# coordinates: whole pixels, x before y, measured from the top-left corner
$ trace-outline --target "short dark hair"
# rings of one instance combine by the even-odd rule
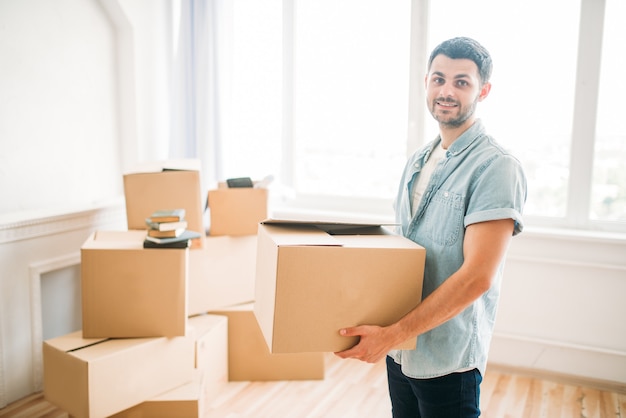
[[[479,43],[475,40],[467,37],[456,37],[445,41],[435,47],[430,56],[428,63],[428,70],[430,71],[431,65],[435,57],[442,54],[452,59],[471,59],[477,66],[480,79],[483,84],[489,82],[491,75],[493,66],[491,57],[488,51]]]

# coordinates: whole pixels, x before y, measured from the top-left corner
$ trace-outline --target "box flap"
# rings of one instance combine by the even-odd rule
[[[336,239],[331,235],[314,225],[282,223],[277,224],[269,223],[262,223],[270,234],[272,239],[277,246],[342,246],[341,242]]]
[[[111,231],[104,230],[100,230],[93,233],[86,241],[83,245],[82,249],[143,249],[143,242],[147,234],[146,230]]]
[[[152,173],[173,170],[196,171],[200,171],[201,167],[200,160],[196,159],[171,159],[173,160],[149,161],[139,163],[130,170],[124,174]]]
[[[389,225],[397,225],[394,223],[378,220],[343,220],[331,217],[316,216],[315,218],[302,216],[296,216],[292,217],[286,216],[282,216],[278,218],[270,218],[263,221],[260,223],[267,224],[282,224],[305,225],[323,226],[328,228],[333,227],[337,229],[342,228],[356,228]]]
[[[109,339],[105,338],[82,338],[82,331],[77,331],[72,333],[50,339],[45,341],[45,343],[59,350],[64,352],[68,352],[77,350],[100,343]]]

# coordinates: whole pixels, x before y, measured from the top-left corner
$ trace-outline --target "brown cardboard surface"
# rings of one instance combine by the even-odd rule
[[[228,317],[229,336],[229,381],[265,381],[288,380],[318,380],[324,378],[324,358],[322,353],[302,353],[274,354],[270,353],[264,339],[253,312],[253,304],[244,304],[210,312],[213,314],[224,315]]]
[[[259,222],[267,218],[268,190],[263,188],[220,188],[208,191],[208,204],[210,212],[210,236],[231,235],[231,236],[252,235],[256,235]]]
[[[204,313],[214,309],[250,302],[254,300],[255,292],[254,288],[255,283],[257,236],[233,236],[206,237],[204,249],[189,251],[189,274],[188,311],[189,315]]]
[[[203,200],[204,196],[201,192],[200,171],[200,164],[198,160],[180,160],[176,161],[159,161],[140,165],[123,176],[128,229],[146,229],[145,219],[157,210],[168,209],[184,208],[186,212],[185,218],[188,223],[188,229],[200,233],[204,236],[205,228],[203,222]],[[192,248],[201,248],[203,244],[203,238],[192,240]]]
[[[184,336],[186,332],[187,316],[187,281],[188,249],[142,249],[145,231],[97,231],[88,238],[81,249],[81,278],[83,335],[87,338],[109,337],[120,338],[129,337]]]
[[[195,369],[192,381],[160,394],[150,399],[112,416],[111,418],[202,418],[206,405],[226,386],[228,379],[228,340],[227,317],[223,316],[203,314],[189,318],[190,337],[195,343],[194,361]]]
[[[228,381],[228,320],[227,316],[203,314],[188,318],[195,342],[195,365],[196,369],[203,371],[205,375],[204,388],[204,395],[205,399],[210,399],[218,393]]]
[[[81,338],[81,331],[44,341],[43,347],[44,365],[44,395],[46,399],[77,418],[98,417],[106,417],[131,407],[155,396],[191,381],[193,377],[193,340],[185,337],[166,338],[98,339],[89,339]]]
[[[406,238],[390,233],[384,228],[375,226],[351,228],[347,225],[336,229],[340,231],[322,240],[320,228],[314,225],[264,224],[259,226],[257,263],[255,313],[271,353],[310,352],[333,352],[345,350],[359,341],[357,337],[342,337],[337,333],[341,328],[364,324],[389,325],[413,309],[421,300],[425,249]],[[411,339],[397,348],[411,349],[415,347],[416,339]]]
[[[202,418],[207,402],[204,391],[205,379],[204,373],[200,370],[194,370],[193,380],[190,382],[154,397],[130,408],[111,416],[110,418]]]

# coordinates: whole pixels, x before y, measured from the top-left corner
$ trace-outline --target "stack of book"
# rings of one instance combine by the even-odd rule
[[[167,210],[158,210],[152,213],[150,217],[146,218],[146,224],[148,228],[147,235],[143,245],[146,248],[188,248],[191,242],[190,240],[201,237],[200,233],[187,230],[187,223],[185,219],[185,209],[169,209]]]

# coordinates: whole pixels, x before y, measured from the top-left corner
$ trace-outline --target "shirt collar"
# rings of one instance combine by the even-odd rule
[[[457,155],[461,153],[467,149],[479,136],[485,134],[486,130],[481,120],[477,119],[472,126],[471,126],[463,133],[452,143],[448,149],[448,155]]]

